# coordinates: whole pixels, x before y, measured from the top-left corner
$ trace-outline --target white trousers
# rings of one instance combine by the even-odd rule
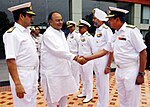
[[[98,94],[98,98],[97,107],[108,107],[109,103],[109,74],[104,74],[104,71],[106,67],[106,65],[108,61],[108,56],[106,56],[108,55],[104,56],[95,60],[94,61],[94,70],[96,77],[96,86]]]
[[[19,70],[18,73],[19,73],[19,77],[21,81],[21,83],[23,86],[25,90],[26,94],[24,94],[24,98],[21,98],[21,99],[17,97],[14,83],[11,77],[9,75],[11,88],[13,99],[14,107],[36,107],[36,103],[37,89],[38,83],[37,85],[38,79],[37,81],[38,77],[37,75],[39,74],[35,71]]]
[[[48,90],[47,80],[45,76],[44,75],[40,75],[42,76],[41,83],[43,89],[44,87],[43,92],[44,90],[44,96],[47,102],[48,107],[57,107],[58,104],[59,106],[60,107],[67,107],[68,97],[69,96],[64,96],[57,102],[59,103],[55,102],[57,103],[52,103],[51,98],[51,96]],[[60,90],[61,90],[61,89],[60,88]]]
[[[78,88],[79,90],[80,83],[79,85],[80,79],[80,74],[79,73],[81,68],[80,67],[79,63],[75,62],[77,61],[73,61],[72,60],[71,65],[72,74],[74,78]]]
[[[108,107],[109,103],[109,74],[105,75],[106,74],[101,75],[97,72],[95,73],[96,75],[96,86],[98,94],[98,98],[97,107]]]
[[[81,71],[80,72],[81,78],[83,85],[82,94],[86,96],[86,98],[90,99],[90,98],[94,97],[92,96],[93,84],[93,61],[89,61],[89,62],[81,66]]]
[[[116,74],[116,81],[118,92],[120,103],[120,107],[140,107],[140,85],[136,85],[135,83],[137,75],[138,75],[139,67],[138,65],[134,65],[134,66],[126,68],[117,68],[116,71],[115,76]]]

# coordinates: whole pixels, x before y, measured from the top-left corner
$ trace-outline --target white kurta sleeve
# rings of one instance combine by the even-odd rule
[[[58,44],[55,42],[58,41],[54,38],[52,38],[54,37],[50,35],[46,33],[45,33],[43,38],[43,42],[45,46],[46,46],[49,51],[49,52],[58,57],[61,58],[69,60],[73,60],[75,56],[75,55],[64,49]]]

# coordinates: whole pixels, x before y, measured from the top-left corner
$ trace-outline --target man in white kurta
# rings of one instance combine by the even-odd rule
[[[72,76],[71,69],[71,63],[70,63],[75,57],[75,55],[71,53],[70,53],[68,45],[64,34],[61,30],[63,22],[62,21],[62,16],[57,12],[51,12],[48,19],[50,25],[44,33],[42,40],[41,51],[41,72],[40,70],[41,76],[41,84],[44,91],[44,94],[46,101],[47,99],[48,107],[57,107],[58,104],[59,106],[60,107],[67,107],[67,96],[76,92],[77,90],[77,86],[74,77]]]
[[[69,31],[69,33],[67,37],[67,41],[69,48],[70,52],[73,54],[78,55],[79,51],[79,47],[80,35],[75,29],[76,23],[73,21],[67,21],[67,27]],[[80,64],[75,61],[72,61],[71,64],[72,74],[75,79],[76,83],[78,87],[79,90],[80,83],[79,85],[80,79],[79,71],[80,69]]]
[[[109,75],[110,67],[111,61],[107,61],[110,59],[111,60],[109,57],[109,54],[106,54],[106,55],[100,58],[94,60],[94,71],[96,75],[96,86],[98,94],[98,100],[97,107],[108,107],[109,103]],[[94,41],[93,43],[92,52],[95,53],[99,51],[104,49],[106,46],[108,41],[110,41],[113,34],[111,30],[105,23],[108,19],[106,18],[107,14],[103,11],[97,8],[96,8],[92,10],[94,10],[93,17],[93,22],[96,27],[97,27],[95,33],[93,41]]]
[[[15,23],[13,27],[11,28],[4,34],[3,39],[5,47],[6,59],[10,75],[9,76],[11,89],[13,97],[14,107],[36,107],[36,100],[38,81],[38,74],[37,70],[39,63],[39,62],[38,56],[35,44],[30,34],[30,32],[28,28],[27,27],[32,23],[32,16],[36,14],[32,12],[31,7],[31,2],[29,2],[16,6],[18,7],[12,7],[8,9],[8,10],[12,11],[14,15]],[[18,13],[18,17],[17,15]]]

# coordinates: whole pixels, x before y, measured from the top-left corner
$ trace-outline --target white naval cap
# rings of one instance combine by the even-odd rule
[[[113,17],[116,16],[124,16],[130,11],[127,10],[114,7],[109,7],[109,12],[107,18]]]
[[[106,18],[107,16],[107,14],[103,11],[97,8],[94,8],[92,11],[93,15],[98,19],[101,21],[108,21],[108,18]]]
[[[9,11],[14,13],[15,12],[19,12],[17,11],[22,12],[26,12],[28,14],[32,15],[36,15],[32,10],[32,6],[31,2],[26,2],[28,3],[24,3],[19,5],[13,6],[7,9],[9,10]]]
[[[76,25],[77,24],[73,21],[68,21],[66,22],[67,28],[68,28]]]
[[[91,25],[86,21],[82,19],[80,19],[79,22],[78,27],[83,26],[91,27]]]

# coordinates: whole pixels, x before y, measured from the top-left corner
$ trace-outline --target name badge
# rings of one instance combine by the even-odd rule
[[[126,38],[120,37],[117,38],[120,40],[126,40]]]
[[[72,39],[75,37],[73,36],[69,37]]]

